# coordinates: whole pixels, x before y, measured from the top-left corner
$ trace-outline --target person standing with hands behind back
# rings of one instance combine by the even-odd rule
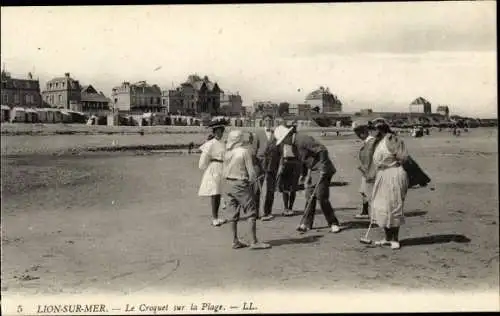
[[[273,220],[272,209],[274,201],[274,196],[276,188],[276,179],[280,161],[280,152],[277,146],[275,137],[273,133],[273,118],[271,115],[267,115],[263,118],[264,122],[264,129],[257,132],[254,138],[253,149],[259,168],[261,174],[258,175],[259,180],[259,188],[262,188],[264,181],[266,182],[266,190],[265,192],[263,216],[260,218],[264,221]],[[261,189],[256,190],[257,211],[260,212],[260,201]]]

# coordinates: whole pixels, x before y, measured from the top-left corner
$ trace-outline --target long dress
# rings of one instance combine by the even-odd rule
[[[221,194],[222,189],[223,169],[223,163],[225,151],[225,143],[214,138],[200,146],[201,154],[199,162],[199,168],[204,171],[198,193],[199,196],[212,196]]]
[[[389,228],[394,227],[398,227],[404,223],[404,218],[403,209],[408,187],[408,177],[405,170],[403,169],[402,164],[409,157],[404,143],[396,136],[392,134],[387,134],[380,142],[375,149],[373,157],[373,162],[377,169],[377,173],[372,193],[371,210],[371,215],[372,221],[380,227],[384,227]]]
[[[364,140],[363,145],[360,149],[358,156],[360,164],[360,169],[362,170],[361,181],[359,191],[361,194],[364,202],[370,202],[371,196],[373,189],[375,170],[372,159],[374,150],[374,146],[375,138],[372,136],[368,136],[368,138]]]

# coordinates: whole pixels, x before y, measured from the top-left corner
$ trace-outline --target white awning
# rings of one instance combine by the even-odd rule
[[[5,105],[1,105],[1,110],[10,110],[10,107]]]

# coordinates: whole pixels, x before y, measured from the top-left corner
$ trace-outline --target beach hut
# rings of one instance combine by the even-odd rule
[[[26,122],[26,112],[24,108],[18,107],[14,107],[11,112],[10,122],[21,122],[23,123]]]
[[[10,120],[10,114],[11,110],[10,107],[5,105],[1,105],[1,122],[5,122]]]

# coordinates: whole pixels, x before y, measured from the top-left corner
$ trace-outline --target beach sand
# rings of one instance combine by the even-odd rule
[[[295,231],[300,217],[278,217],[272,222],[258,222],[258,234],[262,240],[272,244],[274,248],[264,251],[232,250],[230,226],[211,227],[209,200],[196,196],[202,173],[197,167],[198,155],[115,153],[86,153],[54,156],[50,152],[68,145],[53,145],[71,142],[71,136],[57,136],[60,140],[43,139],[51,149],[44,150],[37,142],[42,137],[14,136],[5,138],[14,150],[2,150],[2,294],[94,293],[98,292],[145,293],[162,290],[186,293],[195,289],[240,290],[244,289],[347,290],[415,289],[456,290],[498,290],[499,277],[497,129],[472,129],[458,138],[447,132],[434,132],[430,137],[416,138],[405,137],[410,153],[433,180],[429,187],[409,190],[406,206],[407,223],[401,229],[402,248],[398,251],[382,248],[370,248],[360,243],[368,222],[353,219],[360,206],[359,175],[356,169],[356,156],[359,143],[356,139],[325,140],[338,171],[333,180],[350,184],[331,187],[331,201],[341,222],[351,227],[338,234],[329,234],[321,211],[316,214],[315,229],[302,236]],[[277,192],[273,212],[281,214],[282,200]],[[303,192],[298,195],[295,210],[301,211],[305,203]],[[148,135],[133,141],[151,143],[159,135]],[[380,229],[373,229],[372,238],[381,238]],[[244,222],[239,230],[246,235]]]

